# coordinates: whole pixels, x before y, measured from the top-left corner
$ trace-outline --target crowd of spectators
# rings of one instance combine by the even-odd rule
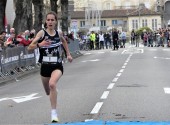
[[[110,31],[105,31],[107,32],[99,31],[92,31],[89,33],[82,35],[81,34],[79,35],[80,47],[81,50],[94,50],[105,49],[109,49],[118,50],[118,48],[125,48],[125,45],[127,38],[126,32],[117,30],[118,29],[114,28]]]
[[[0,49],[1,51],[6,48],[9,47],[25,46],[28,46],[32,41],[35,35],[35,31],[33,28],[31,31],[27,30],[23,32],[21,32],[17,34],[16,33],[15,29],[13,27],[12,29],[11,27],[10,32],[8,35],[5,31],[1,31],[0,34]]]

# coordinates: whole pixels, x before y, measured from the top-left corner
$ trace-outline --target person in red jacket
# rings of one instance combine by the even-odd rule
[[[31,43],[33,39],[30,39],[26,40],[23,35],[23,33],[20,33],[17,37],[16,39],[19,43],[20,45],[27,46]]]

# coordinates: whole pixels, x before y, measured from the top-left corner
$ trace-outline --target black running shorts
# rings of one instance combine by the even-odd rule
[[[41,76],[46,77],[51,77],[51,75],[54,70],[60,70],[62,73],[63,75],[63,65],[59,63],[53,64],[46,64],[42,63],[41,65],[40,74]]]

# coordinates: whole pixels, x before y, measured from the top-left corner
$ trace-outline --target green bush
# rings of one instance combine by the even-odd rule
[[[139,37],[142,33],[142,32],[146,31],[147,32],[151,32],[152,30],[148,27],[143,27],[139,29],[136,31],[136,32]]]

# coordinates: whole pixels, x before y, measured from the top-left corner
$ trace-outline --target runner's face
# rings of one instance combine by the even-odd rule
[[[51,29],[55,29],[54,28],[56,24],[56,20],[54,15],[53,14],[49,14],[48,16],[47,14],[46,25],[47,23],[47,28]]]

